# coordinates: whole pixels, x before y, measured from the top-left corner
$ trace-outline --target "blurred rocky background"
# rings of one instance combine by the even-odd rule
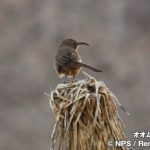
[[[48,150],[50,145],[50,136],[54,123],[54,119],[53,114],[49,106],[49,98],[43,94],[55,88],[57,84],[63,82],[57,76],[53,67],[54,56],[56,52],[57,45],[63,38],[68,37],[74,38],[79,41],[89,42],[92,46],[88,48],[83,46],[79,50],[82,57],[83,61],[103,69],[104,73],[100,74],[87,71],[90,74],[100,80],[104,81],[111,91],[114,92],[124,107],[130,112],[131,116],[127,117],[121,110],[119,112],[126,126],[125,131],[129,139],[133,139],[133,132],[150,131],[150,120],[149,116],[150,112],[150,47],[150,0],[92,0],[12,0],[1,0],[0,3],[0,150]],[[149,149],[145,147],[133,147],[134,150]],[[148,141],[149,137],[143,140]],[[77,78],[84,78],[82,76]]]

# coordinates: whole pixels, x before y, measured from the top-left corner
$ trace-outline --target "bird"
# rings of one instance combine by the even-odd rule
[[[102,70],[100,69],[95,68],[95,67],[85,63],[83,63],[79,54],[78,51],[77,52],[79,46],[82,45],[91,46],[87,43],[85,42],[77,42],[76,40],[69,38],[63,40],[62,41],[59,45],[57,49],[57,53],[55,57],[55,64],[54,62],[55,69],[57,73],[60,78],[64,76],[65,76],[64,81],[65,84],[66,82],[67,77],[72,77],[72,78],[74,82],[75,76],[79,74],[82,67],[85,68],[89,69],[96,72],[102,72]]]

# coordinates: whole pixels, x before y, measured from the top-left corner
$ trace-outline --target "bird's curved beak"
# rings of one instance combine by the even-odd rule
[[[84,45],[91,46],[87,43],[83,42],[77,42],[77,45]]]

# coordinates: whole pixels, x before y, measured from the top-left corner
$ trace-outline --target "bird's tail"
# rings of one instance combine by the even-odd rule
[[[91,65],[80,62],[78,62],[78,66],[79,65],[82,67],[92,70],[96,72],[103,72],[103,71],[92,66]]]

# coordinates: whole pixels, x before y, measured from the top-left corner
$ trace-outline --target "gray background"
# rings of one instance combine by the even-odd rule
[[[101,74],[86,71],[98,79],[104,81],[111,91],[114,92],[122,104],[132,114],[128,118],[122,111],[118,111],[126,125],[125,131],[129,139],[134,139],[132,133],[138,131],[150,131],[150,121],[149,117],[150,111],[149,107],[150,103],[149,97],[150,97],[150,32],[150,1],[148,0],[87,0],[10,0],[1,0],[0,3],[0,150],[49,150],[50,135],[54,122],[53,114],[49,106],[49,99],[42,93],[49,92],[49,88],[54,89],[58,83],[63,81],[57,77],[53,67],[54,57],[58,43],[65,37],[75,38],[76,40],[90,43],[91,47],[81,47],[79,51],[82,57],[83,61],[103,69],[105,73]],[[132,149],[136,150],[147,149],[142,147]],[[143,140],[148,141],[150,138],[146,138]]]

